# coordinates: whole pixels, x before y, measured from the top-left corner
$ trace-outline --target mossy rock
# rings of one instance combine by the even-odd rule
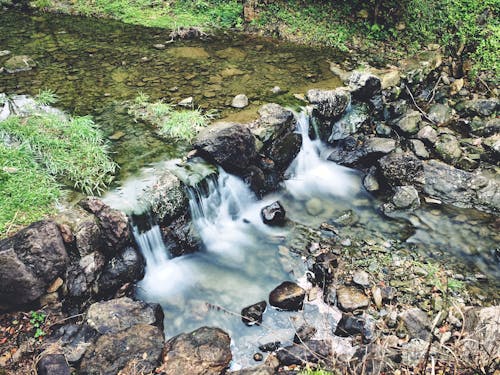
[[[5,63],[4,67],[7,73],[15,73],[24,71],[28,71],[35,67],[36,65],[35,61],[30,57],[26,55],[18,55],[10,57]]]

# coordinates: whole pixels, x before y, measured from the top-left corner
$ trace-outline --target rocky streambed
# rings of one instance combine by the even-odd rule
[[[444,372],[491,373],[498,367],[500,330],[498,298],[499,253],[498,98],[468,92],[442,61],[439,51],[433,48],[393,68],[350,72],[333,63],[330,68],[346,86],[311,89],[304,93],[303,104],[311,116],[298,115],[276,103],[260,106],[256,120],[244,123],[226,122],[213,124],[196,137],[192,152],[176,163],[160,163],[150,166],[143,181],[130,193],[126,184],[101,199],[89,197],[54,218],[39,222],[0,242],[0,306],[5,312],[1,319],[3,344],[0,366],[19,374],[36,361],[37,372],[69,374],[72,368],[79,373],[252,374],[296,373],[306,365],[317,365],[346,373],[415,372],[438,368]],[[173,310],[141,289],[153,267],[139,239],[141,233],[157,230],[148,247],[159,246],[173,258],[165,260],[161,285],[175,285],[175,273],[186,260],[201,257],[220,259],[203,240],[202,228],[195,218],[210,214],[188,203],[210,197],[210,185],[220,177],[239,180],[245,195],[255,195],[250,205],[258,211],[241,213],[242,192],[237,190],[227,220],[265,230],[255,237],[270,236],[266,252],[257,252],[262,261],[254,263],[255,278],[273,275],[263,287],[257,280],[256,294],[227,278],[194,285],[206,298],[188,298]],[[253,300],[247,303],[216,299],[217,287],[230,289],[232,283]],[[245,267],[230,259],[230,266],[243,277],[252,254],[242,245]],[[32,308],[48,314],[41,319],[21,313]],[[199,316],[198,322],[178,323],[177,319],[194,319],[187,306]],[[33,338],[37,325],[46,336],[42,340]],[[239,340],[242,330],[256,340]],[[171,327],[193,326],[180,334]],[[233,233],[215,232],[221,240]],[[200,158],[214,166],[201,168]],[[197,186],[198,197],[188,195]],[[211,328],[203,324],[210,315]],[[218,203],[232,201],[225,196]],[[137,212],[134,201],[142,203]],[[250,344],[242,351],[242,341]]]

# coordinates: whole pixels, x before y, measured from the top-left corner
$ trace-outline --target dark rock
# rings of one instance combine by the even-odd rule
[[[46,220],[34,223],[9,238],[0,241],[0,309],[7,309],[34,301],[43,295],[49,285],[59,276],[64,275],[68,262],[68,256],[57,225],[53,221]]]
[[[60,347],[65,356],[66,360],[71,364],[74,364],[80,361],[88,348],[93,345],[98,335],[98,333],[87,325],[85,324],[80,325],[74,324],[68,324],[58,329],[48,340],[49,343],[57,343]]]
[[[340,88],[333,90],[323,90],[313,89],[308,91],[306,95],[308,100],[314,107],[317,113],[324,118],[332,119],[332,120],[337,118],[344,113],[350,103],[350,93],[346,89]]]
[[[131,247],[128,247],[120,254],[109,261],[97,281],[98,292],[102,295],[111,295],[123,285],[130,282],[134,282],[141,279],[144,275],[145,262],[142,256],[138,251]]]
[[[481,210],[489,212],[498,212],[500,209],[500,181],[498,176],[481,171],[477,171],[472,173],[461,170],[436,160],[430,160],[423,163],[423,170],[425,174],[425,179],[424,192],[430,196],[441,200],[445,203],[454,205],[460,207],[474,207]]]
[[[368,100],[381,91],[381,83],[380,79],[376,76],[370,73],[364,72],[354,71],[350,77],[349,82],[349,87],[351,91],[354,98],[360,100]]]
[[[332,148],[332,151],[327,159],[346,166],[353,167],[368,164],[373,164],[376,160],[384,155],[393,151],[396,147],[396,141],[390,138],[380,138],[376,137],[372,138],[368,138],[365,142],[360,142],[353,137],[349,137],[335,142]]]
[[[462,113],[469,116],[474,116],[487,117],[492,115],[496,113],[500,107],[500,100],[497,98],[491,98],[487,99],[483,99],[469,100],[463,101],[457,104],[456,108],[458,112]]]
[[[365,317],[359,316],[354,316],[350,314],[343,313],[341,319],[338,323],[334,334],[338,336],[345,337],[361,334],[364,342],[371,342],[374,336],[374,327],[373,323]]]
[[[269,352],[278,350],[281,346],[281,342],[277,341],[275,342],[273,342],[262,345],[259,346],[259,350],[263,352]]]
[[[363,125],[367,123],[369,119],[368,112],[368,107],[365,105],[353,105],[350,110],[346,112],[342,118],[333,124],[331,134],[328,139],[328,142],[332,143],[333,141],[344,139],[350,135],[356,133]]]
[[[272,186],[268,186],[267,183],[266,177],[263,171],[259,168],[257,166],[251,165],[246,171],[243,177],[245,182],[250,186],[251,190],[257,194],[257,196],[263,196],[265,192],[269,189],[273,189],[276,185]]]
[[[214,161],[230,172],[241,172],[247,168],[256,157],[255,139],[247,126],[234,123],[217,123],[204,129],[199,133],[194,142],[194,147],[204,156]]]
[[[290,132],[285,135],[275,140],[272,145],[265,149],[265,155],[272,159],[279,171],[284,171],[290,164],[295,158],[299,152],[302,144],[302,140],[299,134],[292,132]]]
[[[163,333],[159,328],[148,325],[137,325],[117,333],[109,333],[99,337],[94,346],[86,352],[80,366],[80,374],[85,375],[92,375],[96,374],[107,375],[115,375],[121,370],[129,366],[134,364],[145,373],[151,372],[156,368],[160,361],[162,348],[164,343]]]
[[[384,111],[384,117],[386,121],[398,118],[404,115],[408,110],[408,104],[405,99],[392,102],[388,103]]]
[[[418,338],[424,340],[428,340],[430,336],[431,323],[426,313],[418,308],[413,308],[403,312],[400,316],[405,325],[408,332],[412,338]]]
[[[370,302],[369,298],[362,292],[358,288],[352,287],[342,286],[336,290],[337,297],[337,301],[340,309],[344,311],[354,311],[354,310],[368,307]]]
[[[296,333],[293,340],[294,343],[299,344],[310,340],[316,334],[317,330],[314,326],[313,326],[306,323],[302,325],[296,330]]]
[[[263,355],[260,353],[255,353],[253,356],[254,361],[255,361],[259,362],[263,360]]]
[[[440,156],[443,160],[450,163],[455,162],[459,159],[462,154],[462,150],[461,150],[459,141],[454,135],[445,133],[440,135],[435,145],[435,150]]]
[[[192,332],[179,335],[169,340],[166,344],[163,353],[163,364],[159,369],[166,375],[190,374],[191,375],[218,375],[224,372],[231,360],[232,356],[230,348],[230,338],[225,332],[218,328],[202,327]]]
[[[500,117],[497,117],[486,120],[475,118],[467,124],[469,132],[475,135],[479,136],[483,136],[485,137],[500,133]]]
[[[416,185],[418,188],[424,184],[424,179],[423,162],[410,153],[400,153],[394,152],[385,156],[378,161],[379,167],[379,171],[384,180],[383,182],[392,187],[406,185]]]
[[[163,330],[163,312],[159,304],[150,304],[140,301],[135,301],[126,297],[95,303],[89,307],[86,317],[87,324],[101,334],[112,333],[117,333],[138,324],[147,324],[156,326]]]
[[[43,356],[37,364],[37,375],[70,375],[71,371],[69,366],[63,354],[48,354]]]
[[[312,267],[312,271],[314,275],[314,283],[324,288],[330,284],[334,277],[336,268],[338,267],[338,261],[337,256],[329,252],[320,254],[316,259]]]
[[[95,197],[88,197],[79,202],[80,206],[97,217],[101,232],[104,244],[104,251],[107,256],[112,256],[118,253],[131,243],[131,234],[127,217],[123,212],[111,208],[105,204],[99,199]]]
[[[448,105],[438,103],[431,106],[428,111],[428,118],[438,125],[445,124],[450,121],[453,115],[453,111],[452,110]]]
[[[285,217],[286,213],[285,210],[279,201],[277,201],[261,209],[261,217],[264,223],[268,225],[277,226],[283,225],[285,221]]]
[[[332,347],[330,342],[322,340],[312,340],[300,345],[294,345],[282,348],[276,352],[279,362],[281,366],[300,365],[307,363],[317,363],[322,358],[329,358],[332,354]]]
[[[175,257],[195,252],[200,248],[201,244],[200,239],[190,219],[188,212],[185,212],[166,227],[161,227],[165,244],[171,254]]]
[[[269,301],[270,305],[286,311],[297,311],[302,308],[304,299],[306,294],[305,290],[293,282],[285,281],[277,287],[270,293],[269,297]]]
[[[274,375],[275,371],[270,367],[265,365],[261,365],[256,367],[244,369],[227,373],[229,375]]]
[[[397,291],[394,287],[388,286],[386,286],[381,288],[381,294],[383,301],[388,302],[392,301],[396,296]]]
[[[87,219],[83,221],[78,224],[75,230],[75,241],[76,247],[80,257],[84,257],[92,252],[102,250],[104,245],[101,234],[101,230],[98,224],[93,215],[89,215]]]
[[[262,322],[263,314],[268,304],[264,301],[262,301],[247,307],[243,309],[241,313],[242,317],[242,320],[246,325],[251,326],[255,324],[260,325]]]

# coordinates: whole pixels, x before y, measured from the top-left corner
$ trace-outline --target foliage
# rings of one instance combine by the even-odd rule
[[[203,114],[200,109],[188,110],[175,110],[173,106],[162,101],[157,101],[152,103],[148,102],[148,96],[140,92],[130,107],[129,112],[136,120],[142,120],[148,122],[157,128],[159,134],[164,137],[182,140],[191,141],[200,129],[208,125],[211,114]]]
[[[23,118],[13,116],[0,123],[0,133],[6,134],[21,143],[24,147],[35,155],[37,161],[46,169],[48,173],[69,184],[87,194],[101,193],[106,186],[110,183],[117,166],[109,157],[107,147],[100,131],[90,117],[77,117],[68,119],[58,115],[48,114],[36,114]]]
[[[298,373],[300,374],[298,375],[334,375],[334,373],[318,368],[319,369],[313,369],[307,368]]]
[[[31,323],[35,329],[34,338],[39,338],[45,336],[45,331],[43,330],[43,326],[45,322],[46,318],[46,314],[42,312],[34,312],[34,310],[31,314],[30,324]]]
[[[46,215],[53,211],[53,205],[60,193],[57,185],[53,178],[34,161],[34,157],[29,150],[24,147],[7,147],[0,142],[0,237],[6,236],[10,234],[21,226],[39,220]]]
[[[34,97],[35,102],[39,105],[51,105],[57,102],[59,98],[55,92],[50,89],[46,89],[44,90],[40,90],[38,94]]]

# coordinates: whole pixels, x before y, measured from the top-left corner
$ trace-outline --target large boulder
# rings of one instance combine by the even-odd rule
[[[8,309],[34,301],[44,294],[48,286],[58,277],[64,274],[69,260],[59,229],[53,221],[46,220],[34,223],[11,237],[0,241],[0,309]]]
[[[378,77],[373,74],[368,72],[354,71],[351,75],[349,79],[349,87],[354,98],[360,100],[368,100],[381,91],[381,81]]]
[[[393,188],[397,186],[410,185],[414,185],[420,187],[424,184],[424,179],[423,162],[411,153],[403,153],[393,152],[385,156],[378,161],[379,167],[379,172],[383,178],[383,181],[388,185]]]
[[[326,90],[312,89],[308,91],[306,95],[307,99],[313,106],[313,115],[319,119],[318,128],[321,139],[327,140],[331,132],[331,122],[337,120],[345,113],[351,102],[351,93],[345,88],[338,88],[334,90]]]
[[[96,374],[105,375],[115,375],[121,370],[125,373],[131,373],[133,368],[140,369],[144,373],[150,373],[156,368],[160,361],[162,348],[164,344],[163,332],[159,328],[149,325],[143,324],[139,324],[118,333],[110,333],[103,335],[97,339],[95,345],[86,352],[80,366],[80,374],[85,375],[92,375]]]
[[[367,105],[353,105],[350,110],[346,112],[342,118],[334,123],[332,129],[331,133],[328,139],[328,142],[333,142],[337,140],[344,139],[350,135],[355,133],[369,120],[368,109]]]
[[[225,332],[218,328],[202,327],[192,332],[183,334],[170,339],[166,344],[163,353],[163,363],[159,370],[166,375],[190,374],[191,375],[218,375],[223,373],[228,366],[232,358],[230,347],[231,338]]]
[[[90,306],[87,312],[86,319],[87,324],[101,334],[112,333],[117,333],[138,324],[145,324],[154,325],[163,328],[163,312],[160,306],[156,304],[150,304],[140,301],[135,301],[127,297],[124,297],[116,299],[95,303]]]
[[[194,147],[199,151],[202,156],[214,161],[225,169],[230,172],[241,173],[254,161],[257,155],[254,137],[247,126],[241,124],[220,122],[206,128],[199,133],[194,142]]]
[[[295,283],[289,281],[285,281],[277,287],[270,293],[269,297],[269,301],[270,305],[275,307],[281,310],[290,311],[297,311],[302,308],[304,299],[306,294],[305,290]]]
[[[396,149],[396,141],[390,138],[383,138],[377,137],[369,138],[362,142],[353,137],[349,137],[335,142],[327,159],[343,165],[351,167],[363,165],[370,165],[375,163],[380,158],[385,155],[390,153]]]

